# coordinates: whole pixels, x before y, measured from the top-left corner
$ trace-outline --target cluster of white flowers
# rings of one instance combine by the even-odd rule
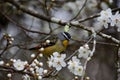
[[[83,67],[80,61],[80,57],[81,58],[87,59],[89,56],[91,52],[91,50],[89,48],[88,44],[86,44],[82,46],[78,49],[78,56],[73,56],[71,61],[70,59],[67,64],[67,66],[70,71],[71,72],[75,75],[78,76],[82,76],[83,71]],[[66,62],[65,61],[66,55],[65,54],[61,54],[57,52],[54,52],[53,55],[52,54],[48,61],[48,65],[49,67],[53,67],[58,71],[62,69],[64,67],[66,67]]]
[[[61,54],[57,52],[54,52],[48,60],[48,66],[51,67],[55,68],[57,71],[60,71],[62,68],[67,66],[67,67],[70,71],[71,72],[75,75],[78,76],[82,76],[83,72],[83,67],[80,61],[80,57],[81,58],[87,59],[88,58],[90,53],[91,53],[91,50],[90,50],[88,45],[86,43],[83,47],[82,45],[78,50],[78,54],[79,52],[78,56],[73,56],[72,59],[67,62],[67,63],[65,62],[66,54]],[[27,61],[22,61],[19,59],[15,60],[17,59],[12,59],[10,60],[13,64],[13,67],[17,70],[19,71],[24,70],[24,72],[28,72],[32,73],[32,74],[37,76],[38,80],[41,80],[43,75],[48,73],[48,70],[41,68],[43,67],[43,63],[38,60],[39,59],[34,59],[30,65],[29,65]],[[23,80],[30,80],[30,76],[27,74],[25,75],[23,75]],[[4,65],[4,61],[0,61],[0,65]],[[33,58],[36,56],[33,54],[30,56]],[[11,74],[6,75],[9,77],[11,77]],[[41,57],[44,55],[40,55]],[[9,65],[9,66],[11,65],[7,64],[5,65]]]
[[[11,59],[11,60],[13,63],[14,68],[19,71],[20,70],[25,70],[23,71],[28,72],[32,73],[32,74],[37,76],[38,80],[41,80],[42,79],[42,75],[47,74],[48,70],[42,68],[43,64],[44,63],[40,62],[36,59],[29,65],[27,61],[21,61],[20,59],[16,60],[15,59]],[[27,74],[25,75],[23,75],[23,80],[30,80],[30,76]]]
[[[58,71],[62,69],[62,67],[66,67],[65,58],[66,58],[66,54],[59,54],[58,52],[54,52],[52,56],[51,54],[51,58],[50,56],[48,63],[49,67],[52,67],[56,68],[57,72]]]
[[[91,52],[91,50],[89,48],[88,44],[86,44],[82,46],[78,49],[78,58],[77,56],[73,56],[72,58],[73,59],[69,61],[68,64],[68,68],[70,71],[71,72],[75,75],[80,76],[82,76],[83,71],[83,67],[80,61],[80,58],[87,59],[89,56]]]
[[[16,70],[23,70],[28,63],[27,61],[22,61],[19,59],[17,60],[13,60],[13,66],[14,66]]]
[[[83,65],[82,67],[80,60],[76,57],[78,56],[74,56],[73,55],[72,60],[71,59],[68,63],[68,68],[70,71],[71,72],[76,75],[81,76],[83,71]]]
[[[13,43],[14,39],[11,35],[12,34],[3,33],[4,39],[8,40],[8,43],[11,44]]]
[[[36,74],[38,78],[38,80],[42,79],[42,75],[47,74],[48,70],[42,68],[43,64],[43,62],[39,62],[36,58],[31,64],[31,66],[30,64],[28,69],[32,74]]]
[[[112,14],[112,10],[109,8],[106,10],[104,10],[100,12],[100,17],[97,18],[97,19],[100,23],[102,25],[106,28],[108,28],[109,24],[111,25],[109,26],[115,26],[119,29],[117,30],[120,31],[120,15],[118,11],[114,14]]]

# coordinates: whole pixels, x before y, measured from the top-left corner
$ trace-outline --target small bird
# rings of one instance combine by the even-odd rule
[[[67,46],[68,48],[69,40],[71,39],[71,35],[67,32],[61,32],[56,35],[54,35],[50,36],[50,39],[46,39],[44,42],[37,46],[29,49],[29,50],[38,52],[38,51],[44,55],[45,56],[49,56],[53,54],[55,52],[59,52],[60,53],[66,50]]]

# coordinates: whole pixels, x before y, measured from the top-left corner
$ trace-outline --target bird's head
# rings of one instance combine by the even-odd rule
[[[57,36],[62,42],[65,47],[67,47],[70,39],[71,39],[71,35],[69,33],[65,32],[60,32],[62,33],[57,34]]]
[[[61,40],[70,40],[71,39],[71,35],[67,32],[59,32],[61,33],[57,34],[57,37]]]

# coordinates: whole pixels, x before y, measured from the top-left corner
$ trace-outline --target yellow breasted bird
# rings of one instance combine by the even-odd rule
[[[44,56],[48,56],[52,55],[53,52],[57,52],[61,53],[61,52],[65,51],[69,43],[69,41],[71,37],[69,33],[65,32],[61,32],[56,35],[50,36],[50,39],[44,40],[46,41],[37,46],[29,49],[29,50],[38,52],[39,50],[42,54],[43,53]]]

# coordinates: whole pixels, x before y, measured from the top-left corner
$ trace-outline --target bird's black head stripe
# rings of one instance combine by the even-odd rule
[[[71,37],[69,33],[65,32],[62,33],[64,37],[68,40],[70,40]]]

